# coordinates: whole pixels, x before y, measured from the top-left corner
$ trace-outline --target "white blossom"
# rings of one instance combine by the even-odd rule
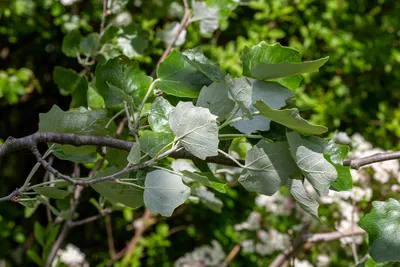
[[[257,230],[261,228],[261,222],[262,218],[261,214],[255,211],[252,211],[246,221],[239,224],[237,224],[234,226],[235,230],[239,231],[244,230]]]
[[[218,266],[222,263],[225,258],[225,253],[222,248],[222,247],[215,239],[212,243],[212,247],[208,245],[198,247],[193,252],[187,253],[182,257],[177,260],[174,265],[176,267],[189,267],[204,266],[208,266],[212,267],[214,266]]]
[[[85,254],[80,251],[80,249],[72,244],[68,244],[65,249],[59,249],[57,253],[57,257],[53,262],[53,266],[56,266],[58,261],[59,262],[63,263],[69,267],[89,267],[89,265],[85,260]]]

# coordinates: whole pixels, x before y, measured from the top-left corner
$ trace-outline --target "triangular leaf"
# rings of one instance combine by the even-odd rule
[[[182,54],[189,63],[196,69],[204,74],[210,79],[215,82],[216,81],[224,81],[225,75],[221,70],[218,65],[218,64],[212,61],[206,57],[204,55],[199,47],[193,49],[189,49],[183,52]]]
[[[235,102],[229,98],[228,91],[225,82],[213,82],[210,86],[206,87],[206,86],[201,89],[199,97],[197,101],[196,106],[201,107],[208,108],[212,114],[218,116],[219,120],[224,120],[228,114],[232,111],[235,105]]]
[[[65,36],[62,43],[62,52],[69,57],[76,57],[79,55],[80,49],[79,45],[81,41],[82,37],[79,31],[80,30],[73,30]]]
[[[53,77],[54,81],[58,87],[69,94],[72,94],[72,99],[70,107],[78,107],[80,106],[87,107],[88,103],[87,95],[88,87],[88,81],[86,75],[78,75],[75,71],[58,66],[56,66],[53,73]]]
[[[172,131],[171,130],[169,126],[169,118],[170,114],[173,109],[173,107],[165,98],[161,97],[157,97],[153,102],[150,109],[148,113],[148,119],[150,126],[154,132],[164,132],[168,133]]]
[[[214,176],[211,172],[207,173],[200,173],[190,172],[186,170],[180,172],[184,175],[184,176],[216,190],[222,193],[226,192],[225,188],[226,184],[226,182],[221,181]]]
[[[149,154],[150,157],[155,157],[165,146],[173,141],[174,137],[171,133],[158,132],[148,131],[144,131],[139,138],[141,150],[145,153]],[[170,148],[166,147],[165,150]]]
[[[232,79],[228,74],[225,78],[225,82],[227,86],[229,93],[229,97],[234,100],[239,107],[243,114],[244,118],[251,119],[252,117],[250,107],[252,103],[252,84],[250,80],[245,77],[236,78]]]
[[[130,152],[127,159],[128,159],[129,163],[133,164],[134,165],[139,163],[141,158],[141,152],[140,143],[134,143],[136,144],[132,145]]]
[[[48,187],[35,187],[33,190],[39,194],[43,195],[49,198],[59,199],[63,199],[71,193],[67,191],[59,189],[55,187],[51,187],[47,186]]]
[[[265,141],[261,140],[258,144],[249,150],[246,155],[246,167],[254,169],[261,169],[259,171],[248,169],[244,169],[238,181],[239,181],[246,190],[270,196],[276,193],[281,187],[287,183],[287,179],[294,176],[295,174],[300,172],[296,164],[290,154],[289,147],[286,142],[278,143],[266,143]]]

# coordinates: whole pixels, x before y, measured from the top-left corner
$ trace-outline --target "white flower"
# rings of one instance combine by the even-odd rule
[[[263,207],[267,210],[277,215],[288,215],[290,214],[293,207],[292,203],[290,198],[283,196],[278,192],[271,196],[259,195],[258,195],[255,200],[256,205]]]
[[[59,249],[57,253],[59,262],[63,263],[69,267],[89,267],[89,265],[85,260],[85,254],[81,252],[79,248],[71,244],[68,244],[65,250],[61,249]]]
[[[246,240],[241,242],[242,251],[246,253],[253,253],[255,249],[254,244],[254,240]]]
[[[73,4],[79,0],[60,0],[61,4],[65,6],[69,6]]]
[[[317,257],[318,266],[322,267],[326,267],[329,266],[330,261],[330,257],[327,255],[319,254]]]
[[[212,243],[212,247],[207,245],[196,248],[193,252],[187,253],[182,257],[177,260],[174,265],[176,267],[184,267],[207,266],[218,266],[222,263],[225,258],[225,253],[222,248],[222,247],[215,239]]]
[[[115,25],[120,26],[124,26],[129,25],[132,21],[132,17],[130,13],[126,11],[123,12],[118,14],[115,19]]]
[[[246,221],[239,224],[237,224],[234,226],[235,230],[239,231],[242,230],[256,230],[260,229],[261,225],[261,221],[262,217],[260,213],[253,211],[252,211]]]
[[[311,263],[306,260],[300,260],[296,258],[295,258],[294,262],[294,266],[299,267],[314,267]]]

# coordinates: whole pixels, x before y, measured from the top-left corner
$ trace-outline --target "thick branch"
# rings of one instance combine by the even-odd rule
[[[34,134],[24,137],[16,139],[17,138],[10,137],[6,140],[4,144],[0,146],[0,158],[4,157],[5,155],[18,150],[25,149],[29,149],[34,146],[40,143],[48,143],[67,144],[75,146],[93,145],[96,146],[105,146],[124,150],[129,151],[134,142],[120,140],[115,138],[110,137],[96,136],[83,136],[79,135],[71,134],[48,132],[39,132]]]
[[[358,169],[363,166],[366,165],[373,163],[379,162],[396,159],[400,159],[400,151],[396,151],[398,152],[389,152],[379,153],[366,157],[351,160],[347,160],[343,162],[344,167],[345,166],[349,166],[353,169]]]

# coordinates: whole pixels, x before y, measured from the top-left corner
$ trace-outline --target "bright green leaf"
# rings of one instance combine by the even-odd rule
[[[43,266],[43,264],[42,260],[38,254],[37,253],[37,252],[32,249],[30,249],[26,252],[28,256],[36,265],[37,263],[37,266]]]
[[[142,151],[145,153],[149,154],[152,158],[156,156],[165,146],[173,141],[174,137],[171,133],[158,132],[148,131],[144,131],[139,138],[140,146]],[[171,147],[166,147],[165,150],[170,148]]]
[[[93,146],[85,146],[77,147],[69,145],[61,145],[55,144],[55,145],[52,150],[53,154],[58,158],[64,160],[68,160],[74,162],[85,164],[90,163],[94,163],[97,159],[97,147]]]
[[[228,91],[225,82],[213,82],[210,86],[206,86],[201,89],[199,97],[197,101],[196,106],[201,107],[208,108],[212,114],[218,116],[219,120],[224,120],[228,114],[232,111],[235,105],[235,102],[229,98]]]
[[[155,212],[159,213],[163,216],[171,216],[175,208],[179,206],[184,203],[190,194],[190,188],[183,184],[182,180],[180,176],[166,171],[160,170],[156,170],[148,173],[147,174],[145,182],[144,201],[145,205],[151,212]]]
[[[39,114],[39,132],[73,133],[79,135],[90,135],[99,136],[114,135],[116,128],[115,124],[111,124],[107,129],[105,126],[109,120],[106,110],[102,109],[93,111],[84,108],[74,109],[64,112],[57,106],[55,104],[49,112]]]
[[[99,109],[103,107],[104,105],[104,100],[90,85],[89,87],[87,96],[88,100],[88,106],[92,109]]]
[[[133,98],[137,107],[140,104],[150,84],[152,79],[139,69],[138,63],[130,60],[124,56],[119,56],[109,60],[103,65],[97,65],[96,70],[96,87],[99,93],[103,97],[107,107],[112,107],[122,103],[121,99],[109,88],[109,84],[122,90],[126,94],[133,97]]]
[[[45,230],[44,227],[41,226],[39,222],[36,221],[34,224],[34,235],[37,242],[43,247],[44,247],[45,240],[45,236],[44,234]]]
[[[148,113],[148,120],[151,127],[154,132],[167,132],[165,133],[171,132],[171,130],[169,126],[169,118],[170,114],[173,109],[173,107],[165,98],[161,97],[157,97],[153,102],[150,109]]]
[[[224,193],[226,192],[225,187],[226,186],[226,182],[221,181],[214,176],[212,172],[204,173],[200,173],[190,172],[185,170],[181,171],[181,172],[184,176],[216,190],[219,192]]]
[[[135,143],[131,148],[131,149],[127,158],[129,162],[130,163],[134,165],[139,163],[141,158],[141,152],[140,143]]]
[[[328,129],[325,126],[315,125],[305,120],[301,117],[297,108],[278,110],[271,109],[263,100],[258,100],[252,105],[259,110],[261,115],[266,117],[271,120],[282,125],[306,135],[313,134],[321,134],[327,132]]]
[[[203,86],[209,86],[212,82],[209,78],[192,66],[180,52],[174,49],[165,59],[160,65],[157,71],[157,76],[160,80],[157,85],[164,92],[175,96],[182,97],[196,98],[199,94],[200,90]]]
[[[396,261],[400,261],[400,253],[399,255],[400,247],[400,202],[392,198],[385,202],[379,201],[374,201],[372,204],[372,211],[359,221],[358,225],[368,233],[369,241],[369,253],[373,259],[377,262]]]
[[[294,131],[286,133],[291,153],[296,163],[301,170],[303,174],[306,178],[311,184],[319,195],[327,195],[329,191],[330,186],[337,179],[338,174],[334,166],[330,162],[326,160],[323,153],[323,149],[318,145],[304,138],[298,133]]]
[[[48,187],[35,187],[33,190],[36,192],[49,198],[59,199],[63,199],[71,193],[67,191],[59,189],[55,187],[51,187],[47,186]]]
[[[175,109],[171,113],[169,122],[171,129],[185,149],[200,159],[205,159],[206,157],[218,155],[218,145],[219,141],[218,136],[218,126],[216,120],[216,116],[211,114],[208,109],[194,106],[191,102],[179,102]]]

